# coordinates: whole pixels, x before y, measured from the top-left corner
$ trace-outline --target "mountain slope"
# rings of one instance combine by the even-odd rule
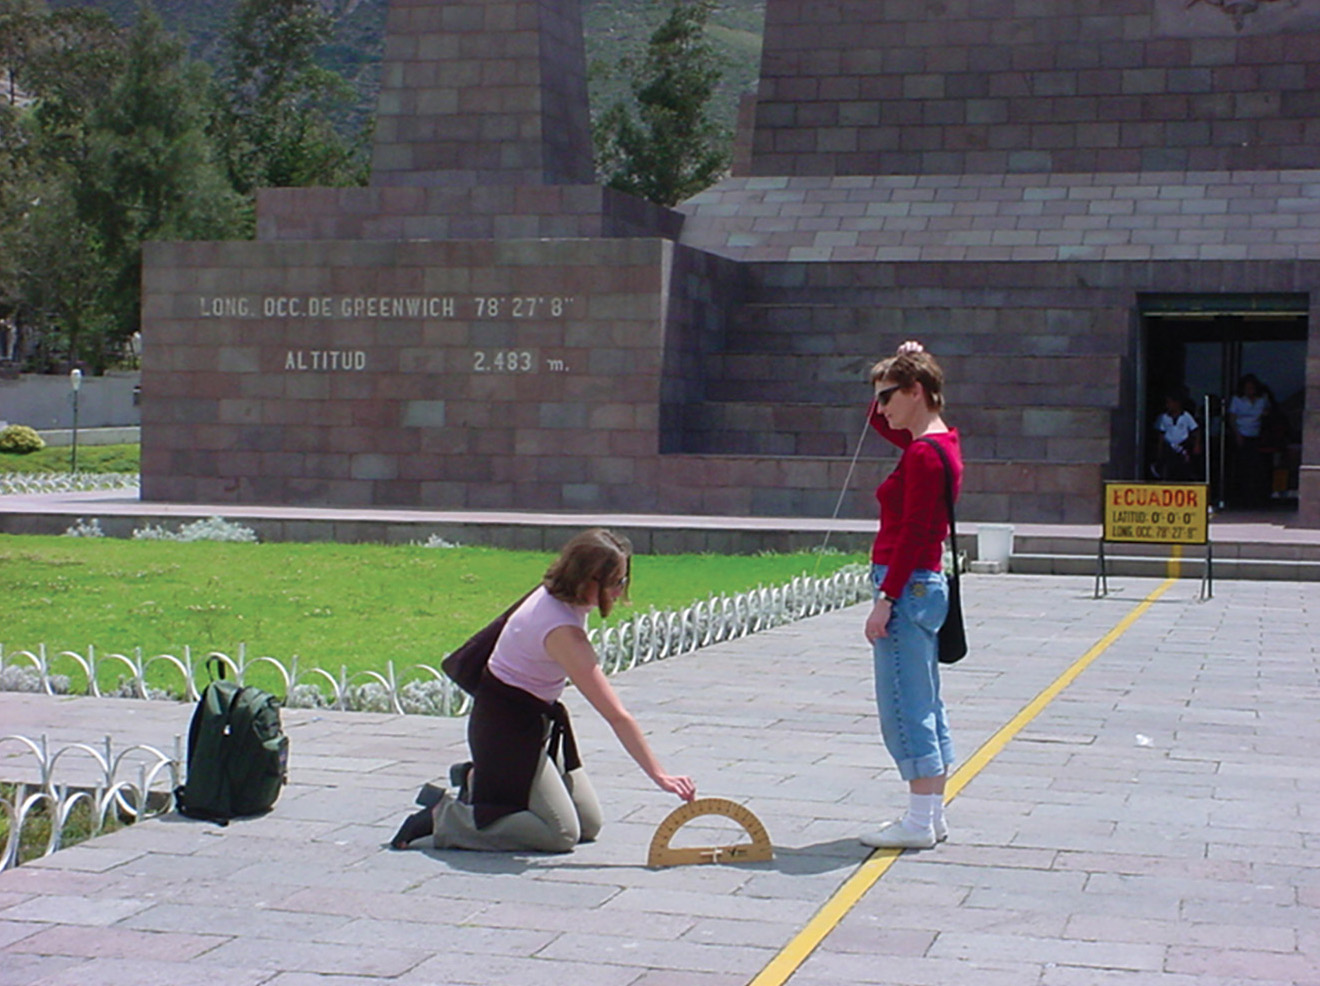
[[[582,0],[591,107],[595,113],[626,91],[626,81],[616,70],[618,58],[640,52],[654,27],[662,20],[669,6],[660,0]],[[349,80],[359,95],[356,118],[345,123],[354,126],[373,111],[378,86],[387,0],[321,0],[336,22],[333,40],[323,52],[322,62]],[[724,63],[724,78],[716,98],[715,115],[731,133],[741,93],[754,88],[758,75],[765,0],[723,0],[712,15],[710,36]],[[194,55],[217,67],[223,58],[223,34],[236,0],[155,0],[168,28],[186,38]],[[98,0],[85,4],[67,0],[50,0],[53,7],[93,6],[106,11],[120,24],[132,21],[139,0]]]

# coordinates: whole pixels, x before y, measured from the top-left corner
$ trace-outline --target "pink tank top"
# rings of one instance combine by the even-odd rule
[[[554,703],[561,697],[567,679],[563,669],[545,649],[545,638],[553,630],[562,626],[577,626],[584,629],[591,605],[575,606],[556,599],[543,586],[537,588],[509,618],[489,661],[489,670],[502,682],[524,690],[548,703]]]

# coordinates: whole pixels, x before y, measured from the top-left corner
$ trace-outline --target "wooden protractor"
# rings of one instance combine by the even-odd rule
[[[709,797],[694,800],[675,809],[660,823],[651,842],[648,857],[648,867],[659,867],[706,863],[751,862],[768,861],[774,858],[773,848],[766,830],[758,818],[746,807],[728,799]],[[753,841],[723,846],[674,848],[669,843],[680,828],[694,819],[707,815],[719,815],[731,819],[745,830]]]

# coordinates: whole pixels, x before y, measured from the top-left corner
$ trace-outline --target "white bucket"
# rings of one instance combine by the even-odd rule
[[[981,562],[993,562],[999,564],[1002,570],[1007,571],[1013,546],[1014,526],[1007,524],[983,523],[977,525],[977,560]]]

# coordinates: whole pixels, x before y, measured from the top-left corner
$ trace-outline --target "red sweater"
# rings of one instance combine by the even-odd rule
[[[891,597],[899,597],[912,572],[918,569],[939,571],[942,565],[943,543],[949,532],[949,520],[945,500],[944,466],[938,452],[925,441],[915,441],[909,431],[892,429],[885,418],[877,411],[872,414],[871,424],[883,437],[904,451],[895,469],[877,488],[876,497],[879,502],[880,528],[873,545],[872,562],[889,566],[880,592]],[[949,432],[924,436],[939,442],[950,460],[954,473],[954,499],[958,498],[963,470],[958,433],[952,428]]]

